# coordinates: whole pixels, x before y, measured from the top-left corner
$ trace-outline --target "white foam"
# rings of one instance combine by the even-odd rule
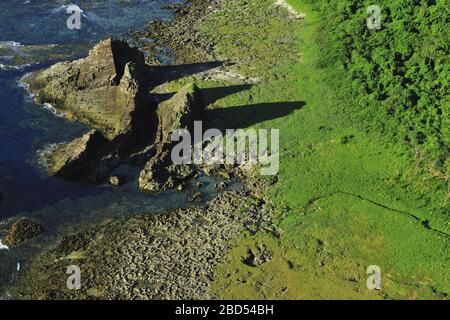
[[[52,143],[54,144],[49,144],[47,145],[42,149],[37,150],[37,154],[38,158],[37,160],[40,165],[47,169],[49,169],[50,168],[49,157],[57,147],[64,143]]]
[[[50,11],[53,14],[60,13],[62,12],[67,13],[67,9],[75,5],[73,4],[68,4],[66,5],[62,5],[59,7],[55,8]],[[80,13],[84,15],[83,12],[84,11],[80,9]]]
[[[0,300],[11,300],[12,298],[11,294],[10,293],[6,291],[5,294],[0,296]]]
[[[17,82],[18,87],[19,87],[25,90],[26,91],[26,95],[25,97],[26,101],[31,102],[32,102],[35,97],[35,95],[30,91],[30,87],[29,83],[26,82],[26,78],[27,78],[33,73],[29,72],[31,73],[27,73],[20,78]]]
[[[58,113],[58,112],[54,106],[52,104],[48,103],[45,103],[41,106],[43,106],[43,108],[49,111],[55,115],[55,116],[60,117],[64,117],[64,115],[60,113]]]
[[[0,60],[4,61],[5,62],[11,62],[13,61],[15,57],[14,56],[10,56],[11,55],[7,56],[0,56]]]
[[[1,238],[0,241],[0,250],[9,250],[9,247],[8,246],[3,244]]]
[[[11,41],[0,41],[0,48],[6,47],[13,48],[21,47],[23,45],[19,42]]]
[[[0,63],[0,70],[21,70],[23,69],[31,66],[31,64],[26,64],[17,66],[13,65],[7,65]]]

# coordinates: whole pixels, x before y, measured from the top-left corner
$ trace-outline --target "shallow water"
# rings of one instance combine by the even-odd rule
[[[164,6],[178,2],[177,0],[156,1],[152,0],[130,0],[126,1],[102,0],[65,1],[59,0],[46,1],[38,0],[3,0],[0,15],[0,53],[10,52],[0,57],[0,189],[4,194],[4,200],[0,207],[0,220],[24,211],[33,211],[67,198],[75,199],[86,196],[96,196],[109,191],[105,188],[67,182],[47,175],[39,163],[38,154],[50,145],[71,140],[87,130],[82,125],[71,123],[58,116],[47,106],[36,106],[20,79],[27,73],[38,70],[55,62],[54,56],[61,60],[85,55],[87,50],[94,43],[111,35],[127,38],[127,32],[143,26],[154,18],[170,19],[171,13]],[[71,15],[66,13],[66,6],[72,3],[79,5],[83,11],[80,30],[69,30],[66,26],[66,19]]]
[[[158,1],[152,0],[108,1],[81,1],[3,0],[0,15],[0,191],[5,196],[0,205],[0,227],[11,222],[15,217],[24,216],[31,217],[46,227],[45,236],[11,250],[0,249],[0,297],[7,297],[4,288],[18,278],[34,256],[64,232],[79,225],[110,217],[141,213],[161,212],[169,208],[187,206],[186,193],[174,191],[153,195],[140,193],[137,189],[137,180],[130,180],[118,189],[106,185],[98,186],[66,181],[48,175],[38,156],[53,144],[68,141],[88,130],[84,126],[68,121],[54,113],[51,108],[35,104],[21,80],[26,74],[47,66],[59,60],[83,56],[92,44],[110,35],[115,35],[128,38],[130,30],[136,30],[155,18],[170,19],[170,12],[163,6],[178,2],[178,0]],[[83,10],[82,27],[80,31],[67,29],[65,6],[70,3],[77,3]],[[118,170],[130,177],[137,177],[140,168],[123,167]],[[206,184],[203,191],[211,195],[215,180],[204,177]]]

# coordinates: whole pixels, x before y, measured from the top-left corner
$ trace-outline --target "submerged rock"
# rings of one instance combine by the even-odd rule
[[[182,181],[192,176],[195,171],[188,165],[178,165],[174,164],[171,158],[171,154],[174,144],[171,140],[172,134],[179,129],[186,129],[192,132],[195,120],[201,120],[201,116],[205,106],[203,98],[200,91],[195,84],[188,84],[175,94],[171,99],[164,101],[158,105],[157,111],[158,125],[158,132],[156,138],[156,143],[154,149],[154,154],[140,173],[139,182],[139,186],[141,190],[152,192],[164,191],[168,189],[173,188]]]
[[[22,218],[13,224],[3,240],[4,244],[8,246],[16,246],[21,244],[27,241],[37,237],[44,232],[44,228],[40,225],[26,218]]]
[[[194,192],[193,194],[188,197],[188,202],[201,202],[203,198],[203,194],[200,192]]]
[[[119,176],[112,176],[109,178],[109,182],[112,186],[117,187],[123,184],[124,182],[124,178]]]

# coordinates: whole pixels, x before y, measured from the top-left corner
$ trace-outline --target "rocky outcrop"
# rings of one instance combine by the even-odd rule
[[[146,66],[143,54],[137,49],[129,47],[127,42],[110,38],[99,43],[91,50],[86,58],[70,62],[59,63],[33,75],[28,79],[30,89],[36,96],[38,102],[51,104],[68,118],[88,125],[94,130],[71,142],[59,145],[53,151],[45,160],[49,165],[50,171],[58,176],[70,179],[83,179],[87,177],[99,180],[106,178],[113,169],[121,160],[153,143],[156,130],[156,118],[155,107],[151,102],[146,83]]]
[[[154,149],[154,154],[140,173],[139,182],[140,189],[151,192],[163,191],[175,187],[177,183],[190,177],[193,173],[193,169],[188,165],[180,165],[173,164],[171,157],[171,152],[174,144],[171,140],[172,133],[179,129],[186,129],[192,132],[194,121],[201,120],[201,116],[205,105],[200,90],[193,84],[189,84],[184,87],[170,99],[160,103],[157,110],[158,128]]]
[[[90,174],[98,168],[101,161],[102,157],[106,155],[110,149],[108,140],[97,130],[91,130],[91,131],[69,143],[58,145],[49,156],[47,160],[51,172],[55,175],[67,178],[76,179],[84,177]]]
[[[10,247],[19,245],[27,241],[37,237],[44,232],[44,228],[40,225],[26,218],[22,218],[13,224],[3,240],[4,244]]]
[[[171,160],[172,145],[171,134],[178,129],[193,130],[194,121],[200,120],[205,105],[200,90],[193,84],[187,85],[169,99],[158,104],[151,99],[148,79],[151,68],[145,64],[143,54],[136,49],[130,48],[125,41],[107,39],[94,47],[87,58],[71,62],[59,63],[30,77],[30,88],[40,103],[50,103],[59,111],[71,119],[87,124],[92,130],[87,134],[68,143],[58,145],[45,159],[52,173],[68,179],[86,179],[102,182],[107,182],[114,174],[114,168],[123,163],[136,163],[138,158],[141,166],[146,164],[139,177],[139,185],[142,190],[156,192],[175,187],[178,182],[191,176],[193,172],[191,167],[183,165],[174,165]],[[114,179],[110,183],[115,186],[121,185]]]
[[[148,136],[143,135],[143,130],[151,126],[150,101],[145,86],[145,67],[144,56],[138,49],[130,48],[125,41],[108,39],[96,45],[89,53],[88,57],[76,61],[59,63],[32,76],[29,80],[30,88],[40,103],[50,103],[60,112],[64,114],[69,118],[83,123],[104,133],[107,138],[111,140],[118,136],[132,132],[137,133],[134,138],[139,138],[137,143],[142,143],[141,139],[148,141]]]

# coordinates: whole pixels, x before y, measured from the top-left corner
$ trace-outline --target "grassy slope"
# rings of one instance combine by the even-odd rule
[[[407,146],[391,143],[374,131],[352,122],[349,105],[353,102],[346,83],[338,82],[342,78],[341,70],[320,69],[317,62],[320,50],[317,39],[321,36],[319,15],[297,1],[290,1],[299,11],[307,13],[303,23],[282,18],[272,6],[273,1],[265,0],[249,3],[238,0],[229,2],[227,14],[219,12],[208,26],[203,26],[204,33],[217,43],[217,47],[225,56],[243,59],[245,63],[238,68],[239,72],[252,76],[262,75],[269,80],[250,89],[215,101],[211,107],[225,107],[248,106],[248,111],[226,122],[228,127],[239,126],[245,117],[253,117],[253,127],[280,128],[281,148],[281,161],[279,182],[268,190],[266,197],[275,209],[282,236],[279,240],[268,234],[260,234],[253,237],[244,235],[229,254],[227,263],[219,266],[215,289],[219,298],[443,298],[450,292],[448,238],[441,233],[449,234],[447,194],[445,183],[419,170],[412,152]],[[258,267],[249,267],[242,262],[249,248],[265,247],[273,253],[272,260]],[[370,265],[380,265],[383,275],[382,292],[370,291],[366,288],[366,268]],[[222,87],[228,84],[216,81],[200,82],[201,87]],[[271,118],[264,107],[269,103],[277,103],[271,105],[274,119],[262,122],[257,120]],[[289,101],[299,102],[304,107],[294,110],[286,107]],[[330,78],[336,80],[336,86],[327,84]],[[206,95],[219,91],[209,90]],[[431,231],[428,226],[441,232]]]

